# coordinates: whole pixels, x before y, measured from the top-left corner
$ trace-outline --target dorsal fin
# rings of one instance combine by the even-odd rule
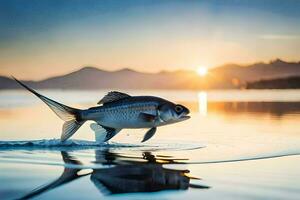
[[[126,97],[131,97],[131,96],[125,93],[123,93],[116,91],[112,91],[110,92],[101,99],[97,104],[103,104],[111,102],[117,101],[121,99],[128,98]]]

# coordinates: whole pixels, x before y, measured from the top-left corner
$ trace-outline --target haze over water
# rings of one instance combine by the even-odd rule
[[[64,145],[54,138],[60,138],[62,122],[39,100],[25,91],[0,91],[0,139],[0,183],[0,194],[5,199],[36,197],[40,199],[50,199],[59,198],[62,194],[65,199],[83,198],[94,199],[102,198],[169,199],[195,198],[228,199],[236,198],[247,199],[298,199],[300,186],[297,180],[300,176],[299,169],[300,159],[299,155],[300,151],[299,123],[300,117],[300,90],[255,90],[201,91],[197,92],[187,91],[128,91],[129,94],[138,95],[150,94],[160,96],[185,105],[191,109],[191,119],[184,122],[159,128],[157,134],[148,142],[140,143],[145,130],[124,130],[110,141],[110,145],[100,145],[93,142],[94,136],[87,123]],[[107,91],[77,91],[45,90],[40,92],[58,101],[74,107],[83,108],[94,106]]]

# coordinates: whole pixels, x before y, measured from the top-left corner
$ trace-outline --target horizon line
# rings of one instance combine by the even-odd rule
[[[84,69],[91,68],[101,71],[106,72],[111,72],[109,73],[116,72],[124,71],[126,70],[139,73],[150,74],[171,73],[176,73],[182,71],[191,72],[195,71],[196,72],[195,70],[187,69],[181,68],[183,69],[169,70],[162,70],[155,72],[142,71],[134,69],[135,68],[125,67],[114,70],[108,70],[97,66],[87,65],[82,65],[81,67],[65,73],[54,75],[52,75],[48,77],[40,79],[21,79],[24,81],[32,81],[36,82],[38,81],[42,81],[56,77],[62,76],[73,73],[77,72]],[[251,65],[260,64],[271,64],[275,62],[282,62],[292,64],[300,64],[300,58],[298,61],[292,60],[294,61],[287,61],[283,59],[277,58],[266,61],[259,61],[248,63],[242,63],[244,64],[239,63],[229,62],[213,67],[208,68],[209,71],[212,70],[230,65],[236,65],[240,67],[250,67]],[[11,78],[12,74],[8,75],[0,74],[0,76],[4,77]]]

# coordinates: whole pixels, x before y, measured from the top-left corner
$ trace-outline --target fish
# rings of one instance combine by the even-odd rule
[[[63,128],[62,126],[61,141],[63,142],[72,137],[79,128],[87,121],[95,121],[89,126],[95,133],[96,141],[107,142],[123,129],[148,129],[141,142],[145,142],[154,136],[158,127],[176,123],[184,121],[190,118],[189,114],[190,112],[188,108],[180,104],[177,104],[162,98],[154,96],[132,96],[128,94],[116,91],[112,91],[106,94],[97,104],[97,106],[86,109],[79,109],[70,107],[42,95],[29,87],[17,79],[13,77],[11,77],[22,86],[40,99],[60,118],[64,121]]]

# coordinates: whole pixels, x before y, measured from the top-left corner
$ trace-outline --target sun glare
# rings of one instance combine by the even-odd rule
[[[205,76],[207,73],[208,72],[207,67],[203,66],[199,67],[197,69],[197,74],[200,76]]]

